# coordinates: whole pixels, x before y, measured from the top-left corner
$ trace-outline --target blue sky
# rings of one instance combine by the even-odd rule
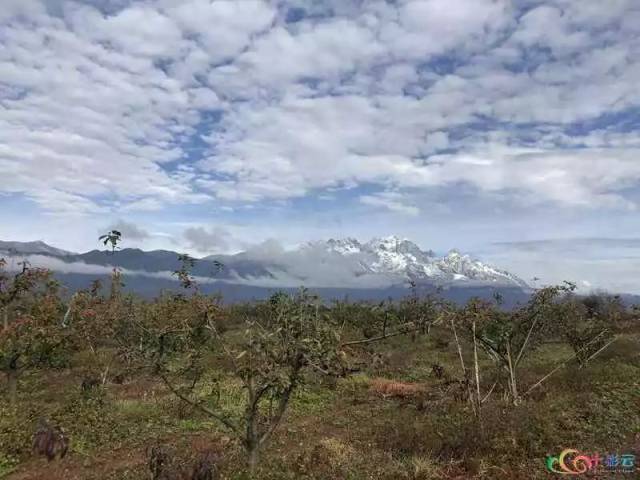
[[[638,204],[640,200],[640,4],[634,0],[533,1],[481,0],[315,1],[127,0],[2,0],[0,16],[0,239],[41,240],[76,251],[95,247],[97,233],[116,225],[124,231],[127,246],[185,250],[197,255],[241,250],[271,238],[289,247],[305,240],[352,236],[361,239],[394,233],[440,252],[457,247],[528,278],[535,275],[551,282],[571,278],[585,287],[640,291],[632,273],[640,268]],[[567,254],[566,241],[576,246],[573,255]]]

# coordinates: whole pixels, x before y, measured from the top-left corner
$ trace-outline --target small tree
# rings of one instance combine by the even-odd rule
[[[183,319],[178,323],[161,331],[155,344],[156,372],[171,391],[184,401],[218,421],[240,440],[247,453],[249,472],[255,474],[261,451],[282,421],[295,391],[309,381],[308,371],[331,372],[338,359],[337,351],[339,337],[330,318],[324,314],[318,299],[303,290],[298,295],[275,294],[269,301],[258,304],[251,315],[244,318],[240,332],[234,331],[234,335],[227,335],[221,331],[223,317],[220,308],[204,302],[196,296],[190,301],[199,302],[205,307],[201,318]],[[200,377],[212,372],[203,360],[207,352],[218,352],[226,358],[229,374],[241,382],[244,393],[242,415],[224,410],[215,394],[203,399],[193,395],[193,388]]]
[[[490,321],[500,314],[490,302],[474,298],[469,301],[465,307],[449,316],[449,321],[456,345],[463,377],[463,385],[467,390],[467,396],[476,418],[481,419],[482,404],[487,400],[495,387],[495,383],[487,394],[483,397],[480,379],[480,371],[478,353],[478,332]],[[464,360],[462,346],[458,333],[459,328],[469,337],[473,346],[473,374],[467,367]],[[497,303],[501,301],[500,297],[496,296]],[[471,378],[473,375],[473,383]]]
[[[362,338],[344,342],[341,346],[367,345],[393,337],[407,335],[428,334],[432,326],[442,321],[450,307],[449,303],[436,297],[428,296],[421,298],[415,293],[398,301],[383,301],[377,304],[340,302],[335,303],[332,313],[340,325],[341,331],[355,330],[356,334]]]
[[[536,291],[525,305],[511,312],[504,311],[489,302],[473,301],[462,312],[462,317],[466,319],[467,332],[474,343],[480,345],[502,368],[507,374],[508,391],[514,403],[518,403],[521,397],[519,389],[519,367],[522,361],[544,341],[560,322],[561,310],[558,301],[562,295],[574,290],[574,285],[568,283],[558,286],[546,287]]]
[[[107,382],[113,362],[113,351],[115,336],[115,328],[119,310],[114,302],[106,300],[100,297],[90,295],[88,291],[80,291],[75,294],[70,304],[66,321],[69,326],[75,346],[88,357],[83,364],[85,381],[96,381],[103,385]]]
[[[181,284],[184,289],[189,289],[193,288],[197,290],[198,286],[196,281],[191,272],[196,263],[196,259],[187,254],[181,254],[178,256],[178,260],[181,264],[181,267],[173,272],[173,275],[177,277]]]
[[[122,275],[120,270],[117,266],[112,269],[111,279],[110,296],[113,301],[118,297],[119,297],[123,286],[122,279]],[[122,239],[122,235],[120,231],[116,230],[111,230],[106,234],[102,235],[98,238],[106,247],[109,243],[111,246],[111,254],[115,256],[115,250],[119,248],[117,245]]]
[[[99,240],[103,241],[103,243],[106,247],[109,243],[111,246],[111,253],[115,255],[115,250],[118,248],[117,245],[121,240],[122,235],[120,231],[116,230],[111,230],[107,234],[99,236]]]
[[[93,281],[89,289],[76,292],[69,302],[63,321],[64,325],[69,326],[75,346],[79,350],[88,354],[88,361],[84,364],[85,376],[85,382],[106,385],[118,357],[128,357],[130,341],[135,341],[133,337],[129,337],[129,325],[135,312],[133,300],[129,297],[123,299],[122,290],[123,285],[121,270],[115,266],[112,271],[109,294],[108,298],[104,298],[99,294],[103,286],[99,280]],[[119,231],[113,230],[107,234],[100,236],[99,240],[106,245],[110,243],[112,247],[111,254],[115,254],[117,243],[123,238]]]
[[[5,270],[6,263],[4,259],[0,259],[0,308],[3,320],[0,332],[0,369],[6,374],[9,400],[12,405],[16,403],[18,376],[23,369],[33,366],[45,364],[50,361],[55,350],[62,345],[65,335],[58,323],[61,316],[62,306],[57,295],[57,284],[51,280],[51,272],[45,269],[33,268],[25,260],[19,264],[21,268],[18,273],[11,274]]]
[[[612,344],[615,340],[613,328],[620,315],[620,311],[614,301],[603,296],[593,295],[582,298],[577,298],[573,295],[569,295],[563,300],[560,327],[560,335],[571,347],[574,351],[574,355],[580,368],[584,368],[589,362]]]

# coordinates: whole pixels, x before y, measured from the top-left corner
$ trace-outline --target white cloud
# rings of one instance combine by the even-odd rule
[[[239,2],[232,0],[193,0],[189,1],[177,0],[163,0],[159,3],[165,8],[167,15],[176,20],[187,34],[196,35],[208,57],[210,63],[216,63],[239,54],[252,41],[252,36],[268,28],[274,19],[275,11],[273,7],[267,3],[255,0],[244,0]]]
[[[415,216],[419,214],[420,210],[418,207],[406,203],[406,200],[403,195],[398,192],[389,191],[368,195],[364,195],[360,196],[360,202],[367,205],[387,209],[394,212],[411,216]]]
[[[635,204],[624,197],[622,191],[640,181],[640,165],[637,161],[637,151],[633,149],[565,149],[559,150],[509,149],[499,148],[490,148],[483,152],[472,152],[460,155],[441,155],[433,158],[434,163],[427,167],[427,174],[417,181],[419,186],[421,180],[427,183],[435,184],[464,182],[477,187],[480,191],[495,192],[515,190],[529,203],[549,202],[571,206],[636,208]]]
[[[474,52],[477,47],[481,49],[512,21],[510,2],[506,0],[413,0],[403,3],[397,13],[397,19],[385,22],[381,29],[382,40],[391,44],[394,54],[405,58],[418,59],[444,53],[453,48],[459,47]]]
[[[319,288],[351,287],[356,288],[382,288],[403,283],[405,279],[399,275],[381,275],[363,272],[362,265],[363,257],[359,254],[346,257],[326,249],[326,245],[318,244],[306,244],[299,248],[292,250],[288,250],[278,241],[271,239],[251,247],[242,254],[244,259],[257,261],[265,264],[271,274],[271,278],[264,276],[252,278],[233,278],[232,282],[237,283],[268,287],[298,287],[302,285]]]
[[[174,21],[150,6],[133,4],[128,8],[124,9],[113,15],[105,16],[94,8],[89,7],[71,8],[69,16],[75,32],[84,38],[93,42],[109,43],[119,50],[134,56],[171,58],[179,54],[181,47],[186,46],[183,41],[182,32]]]
[[[243,72],[251,76],[255,83],[272,88],[282,82],[288,82],[302,77],[317,78],[337,77],[340,73],[346,73],[358,68],[367,68],[368,64],[379,55],[384,53],[383,47],[379,44],[371,30],[351,20],[337,19],[313,25],[305,25],[298,31],[293,33],[282,26],[277,26],[255,43],[254,47],[238,58],[238,63]],[[212,80],[215,84],[215,75]]]
[[[114,230],[120,231],[124,239],[129,240],[144,240],[150,237],[151,235],[147,230],[133,222],[131,222],[121,219],[109,225],[109,227],[103,229],[99,232],[102,234],[107,231]]]
[[[7,257],[7,267],[9,271],[19,271],[19,262],[27,261],[32,268],[44,268],[60,274],[104,275],[111,275],[114,269],[113,265],[105,265],[89,264],[81,261],[75,262],[68,262],[52,257],[40,255],[26,255],[28,256],[11,257]],[[166,271],[160,271],[152,272],[141,270],[135,270],[119,268],[120,273],[126,278],[129,277],[143,277],[177,281],[174,272]],[[198,283],[215,283],[218,279],[207,277],[193,276]]]
[[[4,0],[0,15],[0,162],[0,192],[27,196],[45,210],[64,215],[106,215],[117,218],[121,212],[144,212],[159,219],[168,209],[199,205],[201,218],[215,211],[271,201],[286,211],[288,200],[345,188],[353,189],[347,200],[410,216],[418,214],[414,194],[465,188],[484,200],[503,196],[519,205],[552,204],[562,208],[590,207],[622,210],[635,208],[640,180],[640,136],[632,119],[621,125],[640,105],[640,39],[637,34],[640,12],[637,1],[579,2],[560,0],[520,4],[503,0],[346,1],[296,2],[182,0],[87,2]],[[290,25],[285,22],[287,6],[297,5],[310,15]],[[354,188],[363,184],[383,193],[364,195]]]
[[[230,233],[222,227],[215,227],[208,229],[201,227],[189,227],[184,232],[183,236],[188,243],[188,247],[203,253],[218,253],[227,249],[229,245]]]
[[[585,293],[596,290],[605,290],[615,293],[625,293],[640,294],[637,279],[637,272],[640,267],[640,243],[638,239],[594,238],[565,238],[539,241],[504,243],[497,244],[489,251],[483,252],[483,258],[503,268],[516,272],[524,279],[539,278],[538,285],[559,283],[569,281],[576,283],[580,292]]]

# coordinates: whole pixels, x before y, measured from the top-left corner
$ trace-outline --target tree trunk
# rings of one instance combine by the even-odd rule
[[[7,306],[4,306],[2,310],[3,328],[6,330],[8,327],[8,310]]]
[[[473,338],[474,356],[474,365],[475,375],[476,391],[477,413],[479,419],[481,416],[481,394],[479,369],[478,356],[476,334],[476,322],[474,321],[472,325]]]
[[[464,362],[461,345],[460,344],[455,326],[454,320],[452,317],[450,322],[456,344],[462,370],[463,375],[466,379],[467,372],[466,374],[466,368]]]
[[[248,403],[245,415],[246,421],[246,437],[244,443],[248,457],[247,462],[249,477],[254,480],[259,459],[260,437],[258,430],[257,420],[258,412],[258,404],[259,398],[256,397],[253,385],[251,382],[248,389]]]
[[[517,405],[519,402],[519,396],[517,386],[517,378],[515,369],[515,365],[512,358],[512,354],[509,341],[507,341],[506,346],[506,350],[508,363],[509,375],[509,383],[514,405]]]
[[[7,386],[9,402],[10,406],[15,406],[17,402],[17,392],[18,376],[18,372],[17,368],[10,366],[6,373],[7,377]]]
[[[120,271],[115,267],[112,272],[111,279],[110,296],[110,300],[115,300],[119,298],[122,284],[121,283],[121,275]]]
[[[258,445],[250,447],[248,451],[248,467],[250,478],[254,480],[259,460],[259,447]]]

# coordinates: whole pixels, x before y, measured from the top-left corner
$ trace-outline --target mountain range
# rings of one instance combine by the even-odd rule
[[[481,262],[454,249],[443,256],[438,256],[431,250],[424,251],[410,240],[390,235],[363,243],[353,238],[309,242],[291,250],[286,250],[276,242],[268,241],[241,253],[230,255],[213,255],[197,260],[192,272],[203,290],[221,293],[227,300],[234,301],[265,297],[277,289],[291,290],[304,285],[327,297],[345,297],[364,299],[395,298],[407,294],[410,284],[424,291],[439,291],[447,298],[463,301],[473,296],[488,297],[499,291],[509,301],[515,302],[526,298],[529,287],[524,281],[512,274]],[[122,269],[128,290],[147,296],[157,295],[161,290],[175,290],[179,287],[173,272],[179,268],[178,253],[167,250],[144,251],[136,248],[126,248],[115,252],[95,250],[84,253],[73,253],[50,246],[43,242],[0,242],[0,256],[14,259],[27,258],[32,265],[50,268],[70,291],[88,286],[93,279],[107,280],[114,266]],[[218,269],[218,262],[224,266]]]

